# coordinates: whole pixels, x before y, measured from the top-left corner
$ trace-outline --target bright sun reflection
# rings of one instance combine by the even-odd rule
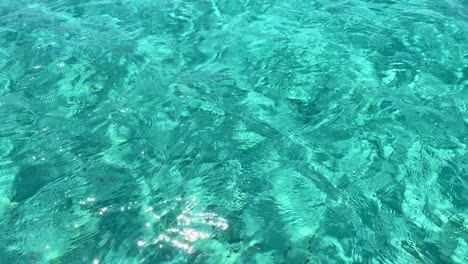
[[[187,253],[193,253],[195,249],[192,244],[200,240],[208,239],[211,235],[208,233],[197,230],[193,227],[206,225],[211,226],[217,229],[224,230],[228,229],[228,225],[227,220],[219,216],[215,213],[208,212],[206,213],[196,213],[192,211],[197,205],[195,197],[191,196],[188,200],[188,204],[183,209],[181,213],[176,217],[177,221],[175,227],[169,227],[153,241],[149,243],[147,241],[141,240],[137,241],[137,247],[143,247],[151,245],[155,245],[159,248],[164,248],[163,244],[169,245],[177,248]],[[167,210],[160,214],[154,213],[155,209],[152,207],[148,207],[144,211],[152,215],[152,221],[160,221],[163,217],[176,209],[178,207],[173,207],[169,210]],[[151,226],[150,221],[144,224],[147,228]],[[175,200],[179,202],[183,201],[182,197]],[[171,201],[164,201],[163,204],[169,203]]]
[[[114,212],[124,212],[128,210],[140,210],[149,216],[144,224],[145,228],[149,231],[148,235],[153,234],[154,230],[158,230],[162,226],[166,228],[161,232],[157,231],[157,238],[141,239],[135,242],[138,247],[147,247],[152,245],[158,248],[162,248],[166,246],[171,246],[189,254],[194,252],[195,249],[193,244],[198,241],[208,239],[212,236],[209,230],[227,230],[229,226],[226,219],[212,212],[198,212],[194,210],[198,205],[195,197],[191,196],[186,199],[181,198],[177,198],[173,200],[164,200],[160,205],[164,207],[160,208],[150,206],[142,208],[137,201],[133,202],[129,202],[126,205],[115,207],[111,205],[99,208],[97,214],[98,216],[102,217]],[[96,198],[91,196],[78,201],[78,205],[89,206],[96,204]],[[81,225],[75,223],[67,225],[67,228],[77,228]],[[171,220],[176,210],[180,212],[175,217],[175,221],[171,222]]]

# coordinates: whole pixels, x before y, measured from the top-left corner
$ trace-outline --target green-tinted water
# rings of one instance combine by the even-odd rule
[[[0,0],[0,263],[124,263],[468,263],[468,3],[464,0],[375,1],[217,0],[101,0]]]

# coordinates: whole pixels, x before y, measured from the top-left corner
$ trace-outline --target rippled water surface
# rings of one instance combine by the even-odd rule
[[[465,0],[337,1],[255,0],[0,0],[0,263],[87,263],[91,264],[182,263],[468,263],[468,4]]]

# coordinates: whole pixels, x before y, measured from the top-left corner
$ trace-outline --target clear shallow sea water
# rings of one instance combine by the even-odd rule
[[[0,263],[299,263],[468,263],[468,4],[465,0],[373,1],[152,0],[88,1],[80,0],[0,1]]]

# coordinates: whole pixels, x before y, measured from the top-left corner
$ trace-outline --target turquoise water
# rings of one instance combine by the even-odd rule
[[[218,0],[99,0],[0,0],[0,263],[125,263],[468,263],[468,3],[463,0],[374,1]]]

